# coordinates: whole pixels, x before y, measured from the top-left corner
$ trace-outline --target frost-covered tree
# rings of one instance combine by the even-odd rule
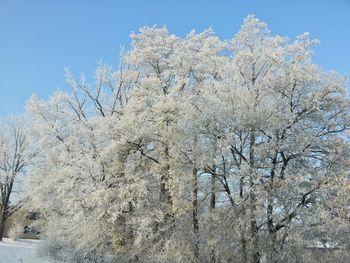
[[[24,174],[26,169],[32,162],[38,152],[35,146],[31,144],[28,134],[28,129],[21,118],[11,118],[7,120],[2,120],[0,127],[0,241],[2,240],[7,219],[11,214],[21,206],[21,196],[17,195],[14,197],[13,193],[16,191],[18,195],[19,185],[18,184],[20,179],[19,177]]]
[[[312,63],[310,49],[315,42],[309,39],[306,33],[290,44],[285,38],[271,36],[265,24],[252,17],[248,17],[229,47],[233,52],[231,79],[221,87],[217,102],[225,108],[216,113],[215,123],[220,126],[221,132],[216,136],[221,142],[222,160],[215,169],[207,169],[221,180],[228,199],[232,205],[241,237],[239,249],[243,261],[260,262],[262,255],[270,262],[276,262],[279,257],[282,261],[284,251],[283,247],[296,241],[292,235],[301,225],[306,229],[322,224],[319,209],[323,209],[324,203],[333,202],[338,197],[342,202],[345,194],[348,147],[344,134],[349,122],[349,102],[346,98],[345,80],[334,72],[327,73]],[[341,207],[346,208],[346,201]]]
[[[304,33],[294,41],[279,36],[272,36],[266,25],[251,15],[245,19],[240,30],[232,40],[221,41],[211,29],[201,33],[191,32],[184,39],[168,33],[166,28],[146,27],[131,35],[131,49],[121,55],[121,67],[116,72],[101,63],[96,72],[96,85],[90,87],[83,76],[77,81],[67,72],[67,80],[72,89],[71,93],[57,92],[48,102],[32,98],[28,104],[28,111],[32,113],[41,145],[43,162],[32,171],[34,205],[41,205],[47,218],[46,235],[51,239],[66,242],[78,250],[83,250],[94,263],[98,260],[93,255],[107,255],[119,262],[286,262],[296,260],[295,255],[302,255],[307,262],[312,260],[315,242],[331,243],[338,248],[341,255],[347,253],[347,239],[339,233],[349,227],[348,170],[349,144],[347,134],[349,122],[349,104],[344,77],[334,72],[326,72],[312,62],[312,48],[317,42]]]
[[[34,97],[28,102],[28,108],[33,114],[38,139],[43,151],[41,155],[43,159],[40,165],[32,171],[32,183],[39,186],[41,192],[38,196],[34,190],[33,198],[34,204],[37,203],[48,219],[48,236],[73,243],[80,237],[81,246],[91,251],[98,250],[104,252],[109,251],[110,247],[116,247],[122,235],[118,236],[120,218],[123,214],[124,193],[129,190],[115,191],[117,187],[121,190],[124,179],[122,175],[122,169],[119,165],[119,158],[115,153],[116,144],[119,140],[118,133],[113,133],[121,115],[120,111],[127,98],[124,93],[128,85],[123,70],[115,72],[101,64],[96,72],[96,86],[92,88],[87,85],[83,77],[76,82],[68,71],[67,80],[72,88],[72,94],[57,92],[49,101],[44,102]],[[80,225],[79,228],[74,227],[78,221]],[[109,231],[111,235],[100,235]],[[114,231],[108,228],[113,226]]]

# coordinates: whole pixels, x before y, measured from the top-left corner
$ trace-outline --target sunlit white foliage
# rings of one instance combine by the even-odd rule
[[[96,85],[90,86],[82,76],[78,81],[67,71],[67,82],[72,88],[72,93],[57,92],[46,102],[33,97],[28,103],[28,111],[32,113],[44,161],[32,173],[34,204],[41,207],[47,219],[46,234],[51,239],[67,242],[78,249],[114,256],[125,262],[294,262],[296,253],[304,256],[305,261],[312,262],[314,251],[307,246],[322,238],[339,241],[340,253],[346,253],[348,240],[338,233],[348,226],[349,212],[348,185],[347,176],[349,149],[347,134],[349,121],[349,102],[344,78],[335,72],[326,72],[312,62],[312,48],[317,42],[306,33],[291,41],[284,37],[271,35],[267,25],[253,16],[248,16],[233,40],[221,41],[210,28],[202,33],[190,32],[184,39],[170,34],[166,28],[146,27],[131,35],[131,49],[122,54],[120,70],[115,70],[101,63],[96,72]],[[323,230],[326,223],[329,233]]]

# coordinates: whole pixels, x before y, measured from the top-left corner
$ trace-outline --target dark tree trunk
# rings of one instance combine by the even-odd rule
[[[199,262],[199,243],[198,245],[199,239],[199,229],[198,210],[198,187],[197,174],[198,170],[194,167],[192,173],[192,209],[193,221],[193,225],[194,239],[195,237],[194,244],[194,260],[195,262]]]
[[[1,211],[0,226],[0,241],[2,241],[4,234],[5,226],[7,217],[6,219],[6,211],[2,210],[4,211]]]
[[[2,197],[1,202],[1,208],[2,206],[0,217],[0,242],[3,238],[6,221],[8,216],[9,203],[10,195],[12,191],[13,183],[11,180],[9,184],[1,184],[1,193]]]
[[[175,220],[173,210],[173,202],[172,195],[170,189],[170,180],[171,180],[170,176],[169,155],[169,151],[168,146],[164,146],[163,158],[164,158],[163,162],[162,173],[160,180],[160,204],[164,213],[164,224],[168,226],[169,226],[168,230],[174,230],[175,224]]]
[[[215,209],[216,205],[216,192],[215,181],[215,177],[212,173],[211,177],[211,181],[210,183],[211,187],[210,192],[211,190],[210,199],[210,210],[211,212]]]
[[[210,190],[210,205],[209,209],[210,213],[213,213],[215,209],[216,205],[216,190],[215,179],[215,175],[213,174],[211,175]],[[212,248],[210,252],[210,263],[216,263],[216,253],[214,248]],[[213,165],[213,171],[215,171],[215,165]],[[210,232],[212,232],[212,228],[210,225]]]
[[[273,219],[273,209],[274,211],[273,200],[274,181],[276,165],[277,160],[278,150],[276,150],[275,154],[272,161],[272,168],[270,174],[270,182],[269,186],[270,188],[268,192],[268,196],[267,217],[267,222],[269,237],[269,247],[267,253],[268,262],[275,263],[276,263],[277,253],[277,232],[274,226]]]
[[[244,219],[242,224],[240,227],[240,231],[241,239],[240,237],[241,247],[242,261],[244,262],[248,262],[247,244],[246,233],[246,224]],[[243,193],[244,187],[244,177],[242,176],[240,180],[240,193],[241,205],[240,212],[241,210],[241,215],[245,220],[246,214],[244,200],[244,191]]]
[[[254,154],[255,154],[254,150],[255,146],[255,135],[254,131],[251,131],[250,138],[249,150],[250,150],[249,154],[250,176],[250,223],[251,231],[252,249],[252,253],[251,262],[254,263],[259,263],[260,261],[259,243],[259,239],[258,228],[256,219],[257,201],[256,196],[255,173],[254,164],[255,166],[255,158]]]

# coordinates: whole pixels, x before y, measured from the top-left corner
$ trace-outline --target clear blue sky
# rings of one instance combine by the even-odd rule
[[[334,69],[350,77],[350,0],[206,0],[122,0],[118,1],[96,0],[0,0],[0,115],[22,112],[26,101],[33,92],[43,98],[48,98],[53,91],[59,88],[67,89],[63,74],[64,67],[68,67],[75,73],[84,72],[87,76],[91,76],[99,60],[117,66],[120,46],[128,46],[130,31],[137,31],[140,26],[166,25],[171,32],[183,36],[192,29],[201,31],[211,26],[221,38],[230,38],[238,31],[244,17],[250,14],[254,14],[263,21],[267,22],[273,34],[278,34],[293,37],[306,31],[311,32],[311,36],[320,39],[321,45],[316,48],[316,62],[326,69]]]

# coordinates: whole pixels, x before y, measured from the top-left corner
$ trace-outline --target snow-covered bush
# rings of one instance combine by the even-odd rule
[[[55,260],[60,262],[75,263],[110,263],[121,262],[116,260],[116,259],[110,256],[100,255],[91,251],[84,251],[86,250],[76,248],[74,245],[63,241],[45,240],[45,242],[41,242],[38,248],[37,252],[39,257],[44,258]]]
[[[10,227],[8,231],[8,235],[10,239],[16,240],[22,237],[22,236],[24,232],[24,227],[20,224],[16,222],[14,222]]]

